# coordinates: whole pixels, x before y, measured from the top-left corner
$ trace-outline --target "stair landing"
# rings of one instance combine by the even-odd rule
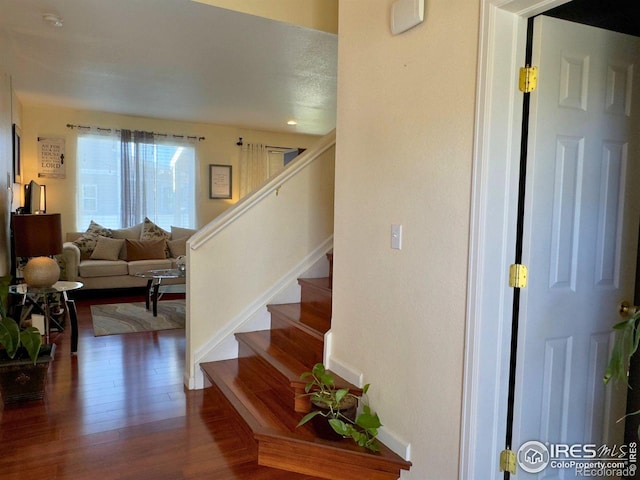
[[[380,452],[373,453],[357,445],[349,439],[331,441],[318,438],[310,424],[295,428],[303,414],[294,412],[286,398],[288,385],[262,358],[253,356],[203,364],[202,369],[207,379],[220,391],[246,424],[256,441],[258,451],[257,460],[260,465],[272,467],[326,479],[342,480],[355,479],[390,480],[399,478],[401,469],[408,469],[410,465],[382,444]]]

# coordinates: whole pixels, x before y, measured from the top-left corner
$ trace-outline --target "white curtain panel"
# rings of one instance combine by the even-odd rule
[[[239,167],[240,171],[240,199],[255,190],[259,186],[268,178],[268,165],[269,161],[267,147],[261,144],[247,144],[241,149],[240,163]]]

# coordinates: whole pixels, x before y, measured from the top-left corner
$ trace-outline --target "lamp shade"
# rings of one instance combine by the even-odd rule
[[[55,255],[62,252],[62,238],[61,215],[58,213],[54,214],[17,214],[12,216],[15,255],[21,257],[31,257]]]

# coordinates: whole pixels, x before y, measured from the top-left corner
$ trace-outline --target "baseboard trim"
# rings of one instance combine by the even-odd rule
[[[332,335],[330,330],[325,336],[325,353],[324,362],[326,367],[333,372],[351,383],[359,387],[364,387],[364,374],[348,363],[331,356]],[[379,431],[378,437],[380,441],[394,452],[405,460],[411,461],[411,444],[402,439],[395,433],[383,426]]]

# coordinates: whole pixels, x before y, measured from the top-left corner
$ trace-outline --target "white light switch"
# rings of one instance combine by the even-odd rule
[[[391,229],[391,248],[394,249],[401,250],[402,246],[402,225],[398,224],[392,224]]]

